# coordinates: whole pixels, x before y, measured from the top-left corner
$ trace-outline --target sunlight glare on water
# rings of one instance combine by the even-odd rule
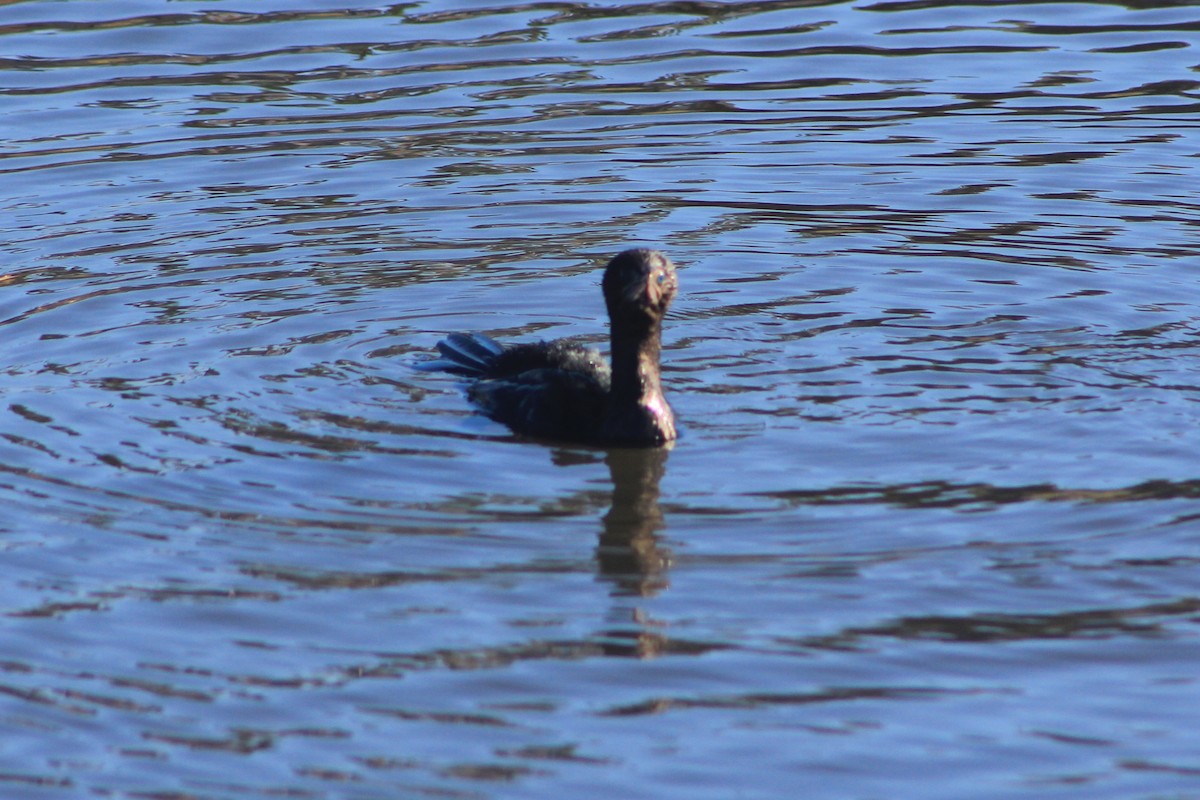
[[[0,550],[5,568],[0,669],[0,797],[478,797],[553,798],[1155,798],[1200,796],[1196,750],[1200,523],[1197,243],[1198,7],[1174,3],[711,2],[401,3],[28,0],[0,6],[0,212]],[[416,369],[448,332],[481,331],[507,342],[573,335],[606,344],[598,270],[617,251],[634,244],[661,248],[679,265],[681,289],[664,327],[664,382],[684,433],[671,450],[602,450],[523,440],[472,410],[458,376]]]

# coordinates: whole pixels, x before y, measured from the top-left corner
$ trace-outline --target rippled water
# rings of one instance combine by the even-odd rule
[[[1200,292],[1195,275],[1200,217],[1200,8],[1180,3],[696,2],[403,3],[29,0],[0,6],[0,487],[3,612],[0,623],[0,795],[7,797],[1032,798],[1200,798],[1198,647],[1200,532]],[[666,329],[666,383],[685,435],[670,452],[601,451],[524,442],[470,410],[458,378],[413,369],[450,330],[482,330],[512,340],[574,334],[604,340],[597,268],[628,244],[661,246],[680,264],[682,290]]]

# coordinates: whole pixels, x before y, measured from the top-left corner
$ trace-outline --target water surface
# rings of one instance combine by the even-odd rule
[[[679,2],[415,3],[28,0],[0,9],[0,213],[0,547],[4,564],[0,706],[0,793],[7,797],[310,798],[1127,798],[1200,797],[1196,744],[1200,533],[1197,223],[1200,9],[1175,3]],[[446,332],[477,329],[510,341],[565,335],[605,340],[598,268],[625,245],[660,246],[680,265],[682,292],[666,325],[665,380],[685,433],[671,451],[610,452],[524,441],[471,411],[457,377],[414,370]]]

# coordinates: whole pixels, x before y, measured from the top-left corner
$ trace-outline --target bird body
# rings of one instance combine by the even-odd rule
[[[663,395],[659,376],[662,318],[678,286],[674,268],[667,258],[654,250],[638,249],[621,252],[607,265],[603,285],[610,318],[611,367],[599,351],[566,339],[504,346],[482,334],[454,333],[437,345],[444,358],[430,365],[476,379],[467,392],[485,414],[524,435],[543,439],[615,446],[659,446],[677,438],[673,414]]]

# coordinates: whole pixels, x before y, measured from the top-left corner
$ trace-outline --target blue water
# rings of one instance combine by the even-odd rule
[[[0,796],[19,798],[864,798],[1200,798],[1197,690],[1200,528],[1197,224],[1200,7],[1167,3],[411,3],[391,6],[282,0],[230,6],[195,0],[90,3],[31,0],[0,6],[0,576]],[[509,342],[570,335],[605,342],[598,269],[629,245],[661,247],[680,267],[681,292],[665,325],[664,381],[684,434],[670,451],[615,452],[524,441],[472,410],[459,377],[414,369],[449,331],[480,330]]]

